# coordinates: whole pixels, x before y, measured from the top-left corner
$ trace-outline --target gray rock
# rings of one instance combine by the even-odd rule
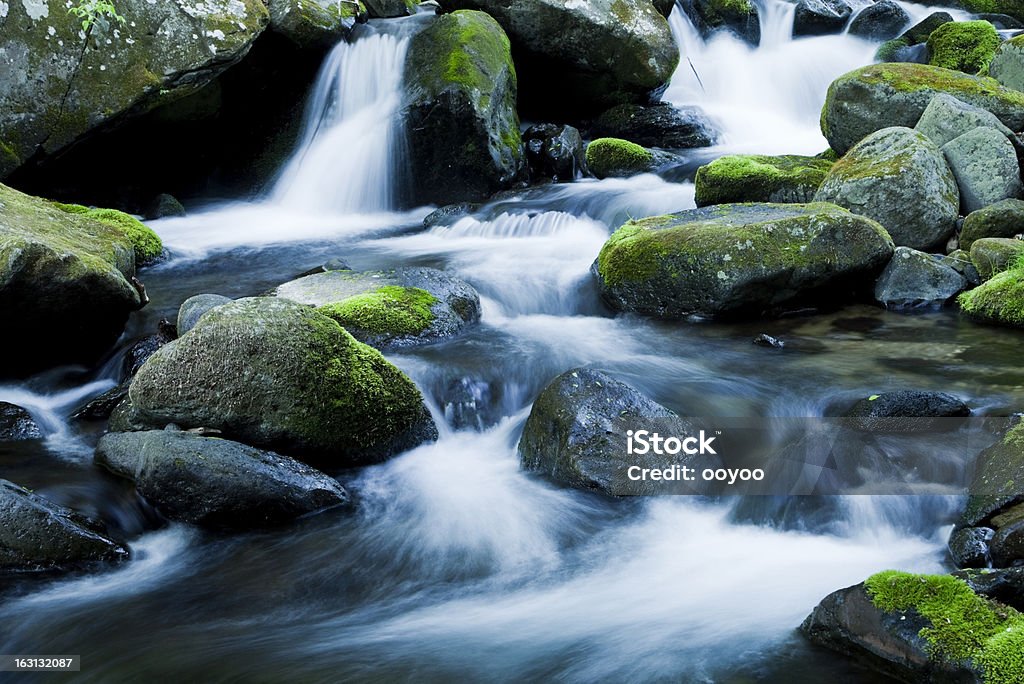
[[[824,35],[842,32],[853,13],[852,7],[843,0],[800,0],[796,6],[793,24],[793,37]]]
[[[962,276],[968,285],[973,286],[978,286],[981,282],[981,278],[976,268],[971,260],[969,252],[962,249],[957,249],[941,259],[942,263],[952,268]]]
[[[910,17],[904,9],[891,0],[880,0],[875,3],[864,8],[852,19],[848,30],[849,34],[872,40],[883,41],[896,37],[901,33],[910,21]]]
[[[561,126],[553,124],[542,124],[529,127],[524,135],[524,139],[531,178],[535,180],[542,179],[551,179],[563,181],[571,181],[584,173],[586,168],[583,141],[579,131],[570,125]]]
[[[591,131],[591,138],[608,137],[625,139],[642,146],[677,149],[705,147],[714,144],[719,136],[715,126],[699,107],[679,107],[665,102],[650,106],[627,104],[619,105],[601,114],[594,122]]]
[[[0,401],[0,442],[20,441],[38,439],[42,438],[42,432],[29,413],[22,407],[6,402]]]
[[[962,210],[966,214],[1006,199],[1019,199],[1024,192],[1020,176],[1020,169],[1014,148],[1003,132],[990,127],[978,127],[943,145],[942,151],[956,179],[960,192]]]
[[[113,472],[133,481],[141,495],[169,519],[208,527],[257,528],[280,524],[323,509],[347,504],[350,496],[337,481],[314,469],[290,458],[227,440],[179,431],[161,431],[106,434],[97,445],[96,462]]]
[[[964,219],[963,226],[960,237],[960,248],[968,251],[975,241],[982,238],[1012,238],[1018,235],[1024,234],[1024,201],[1013,199],[1008,199],[988,206],[971,213]]]
[[[940,305],[955,295],[966,287],[966,282],[963,276],[953,268],[931,255],[906,247],[898,247],[895,251],[893,258],[877,280],[875,286],[875,299],[888,308],[898,308]]]
[[[1004,86],[1019,91],[1024,90],[1024,37],[1018,36],[1004,42],[998,47],[989,67],[989,75]]]
[[[872,133],[850,150],[827,174],[815,197],[817,202],[831,202],[879,222],[889,232],[897,246],[907,246],[924,251],[940,249],[954,231],[959,212],[959,193],[954,177],[941,152],[931,141],[919,132],[904,127],[892,127]]]
[[[989,547],[994,533],[993,529],[972,527],[973,528],[959,528],[952,533],[948,544],[950,553],[956,567],[961,568],[984,568],[989,566]]]
[[[986,281],[993,276],[1006,270],[1018,260],[1024,252],[1024,241],[1006,238],[983,238],[973,242],[971,246],[970,257],[982,281]]]
[[[178,336],[183,335],[192,329],[198,322],[200,318],[208,312],[218,307],[229,303],[234,300],[224,296],[215,294],[200,294],[191,297],[183,302],[178,311],[177,320],[177,326]]]
[[[6,480],[0,480],[0,575],[69,570],[101,563],[109,563],[127,560],[129,553],[125,547],[96,530],[85,518],[40,496],[32,493]]]
[[[936,93],[929,102],[915,128],[929,138],[940,148],[954,139],[979,127],[990,127],[1002,133],[1009,139],[1014,137],[1014,133],[1001,122],[994,114],[981,108],[966,103],[947,93]]]
[[[874,432],[901,433],[930,432],[952,430],[961,426],[962,422],[953,419],[967,417],[971,412],[969,407],[956,396],[939,392],[915,390],[898,390],[859,400],[845,414],[851,426],[859,430]]]

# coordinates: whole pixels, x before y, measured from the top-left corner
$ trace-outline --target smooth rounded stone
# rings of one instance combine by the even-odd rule
[[[321,307],[321,311],[336,320],[358,339],[378,347],[404,347],[434,342],[459,335],[481,318],[480,294],[465,281],[443,271],[429,268],[401,268],[390,271],[333,271],[309,276],[283,284],[273,291],[276,296],[309,305]],[[385,310],[404,304],[413,308],[420,325],[410,328],[397,329]]]
[[[889,264],[878,278],[875,285],[875,299],[888,309],[912,308],[916,307],[940,305],[964,289],[967,284],[963,276],[953,268],[932,255],[905,247],[897,247]]]
[[[925,135],[940,148],[958,137],[979,127],[990,127],[1000,132],[1012,141],[1014,133],[1008,128],[992,113],[978,107],[966,103],[947,93],[938,93],[930,100],[914,129]]]
[[[370,16],[376,18],[392,18],[401,17],[414,14],[419,3],[418,0],[362,0],[366,7]]]
[[[948,545],[951,557],[957,568],[984,568],[989,566],[989,546],[994,534],[994,530],[987,528],[972,528],[957,528],[951,535]]]
[[[1024,234],[1024,201],[1016,199],[1008,199],[990,205],[969,214],[964,220],[960,238],[960,247],[965,250],[969,250],[975,241],[984,238],[1011,238]]]
[[[27,410],[11,403],[0,401],[0,442],[20,441],[38,439],[42,438],[42,432]]]
[[[881,0],[866,7],[855,15],[849,25],[848,34],[872,40],[881,41],[892,39],[901,33],[910,21],[910,16],[903,8],[891,0]]]
[[[542,124],[529,127],[523,135],[531,179],[552,179],[558,181],[571,181],[583,174],[586,168],[583,142],[580,132],[572,126],[552,124]]]
[[[796,203],[810,202],[833,164],[831,160],[800,156],[728,155],[717,159],[698,169],[695,180],[695,200],[697,207],[719,204],[749,202]]]
[[[607,240],[592,270],[596,274],[603,299],[614,309],[669,318],[683,318],[693,315],[758,315],[795,302],[821,300],[834,305],[849,297],[856,288],[871,283],[890,259],[894,249],[890,237],[878,223],[830,204],[728,204],[628,222]]]
[[[179,200],[170,194],[164,193],[158,195],[147,205],[143,215],[146,220],[152,220],[164,218],[186,216],[186,210]]]
[[[958,428],[962,422],[951,419],[967,417],[971,414],[970,408],[956,396],[946,393],[917,390],[898,390],[877,395],[859,400],[845,413],[844,418],[849,419],[849,425],[855,429],[872,432],[907,433],[944,431]]]
[[[669,82],[679,61],[679,52],[666,19],[649,0],[589,0],[585,2],[567,2],[563,0],[447,0],[445,9],[476,9],[492,15],[510,36],[515,54],[515,67],[520,76],[521,92],[520,105],[524,114],[535,120],[565,120],[592,117],[612,106],[628,102],[645,104],[662,92]]]
[[[515,184],[526,171],[517,107],[517,78],[508,37],[494,19],[482,12],[458,11],[431,19],[427,27],[411,38],[404,67],[405,88],[402,115],[408,147],[411,184],[408,190],[411,202],[420,205],[478,201]]]
[[[270,21],[264,0],[236,0],[202,4],[137,0],[115,0],[116,11],[128,21],[105,30],[99,21],[87,40],[82,35],[82,19],[67,11],[64,3],[37,1],[2,3],[0,46],[4,67],[0,85],[0,180],[30,160],[34,163],[53,156],[108,124],[122,123],[198,90],[243,58]]]
[[[998,529],[991,540],[990,549],[993,565],[997,567],[1009,567],[1020,564],[1024,559],[1024,521],[1017,521]]]
[[[749,0],[686,0],[681,6],[705,39],[717,31],[725,30],[732,33],[753,46],[759,45],[761,37],[760,15],[757,4]]]
[[[471,215],[478,210],[482,206],[480,204],[465,202],[447,205],[435,210],[426,216],[423,221],[424,228],[444,227],[453,225],[461,219]]]
[[[989,66],[989,75],[1004,86],[1019,91],[1024,90],[1024,34],[1010,39],[1002,43],[997,49]],[[1015,126],[1013,130],[1022,130]]]
[[[349,35],[349,32],[356,22],[367,18],[367,8],[362,1],[331,2],[330,0],[267,0],[270,16],[270,26],[271,30],[287,38],[300,48],[329,48]]]
[[[956,179],[960,192],[962,211],[967,214],[1005,199],[1019,199],[1024,192],[1020,177],[1021,173],[1014,147],[1003,133],[993,128],[979,127],[958,137],[942,146],[942,151]]]
[[[959,214],[959,192],[953,175],[939,149],[925,135],[908,128],[894,127],[877,131],[864,139],[833,165],[815,196],[816,202],[831,202],[879,222],[889,233],[897,246],[906,246],[925,251],[940,249],[954,232]]]
[[[99,563],[110,563],[128,560],[129,552],[125,547],[100,532],[86,519],[72,511],[5,480],[0,480],[0,575],[71,570]]]
[[[932,13],[922,20],[905,31],[899,36],[883,44],[876,54],[876,60],[884,62],[909,61],[917,61],[910,59],[894,59],[901,51],[917,46],[926,44],[929,37],[939,26],[953,21],[952,16],[947,12],[938,11]],[[927,62],[927,54],[919,61],[923,63]]]
[[[914,127],[935,94],[945,92],[964,102],[991,112],[1011,130],[1024,130],[1024,93],[999,86],[995,81],[928,65],[901,63],[873,64],[854,70],[838,78],[830,85],[821,117],[821,128],[832,149],[841,155],[868,135],[880,129],[896,126]]]
[[[973,242],[971,246],[970,257],[982,281],[986,281],[998,274],[1009,269],[1024,253],[1024,241],[1010,238],[983,238]]]
[[[593,138],[622,138],[642,146],[675,149],[684,149],[706,147],[715,143],[718,137],[717,129],[700,108],[692,106],[682,107],[663,102],[656,105],[644,106],[633,104],[623,104],[604,112],[592,125],[591,131]]]
[[[980,322],[1019,328],[1024,328],[1024,269],[1013,268],[994,275],[979,286],[960,295],[957,300],[963,312]]]
[[[652,151],[634,143],[616,138],[599,138],[588,144],[586,151],[586,163],[589,171],[596,177],[601,179],[612,177],[627,177],[652,171],[657,163],[657,157]]]
[[[927,43],[931,56],[929,61],[931,65],[973,74],[985,73],[1002,39],[996,29],[990,22],[981,20],[946,23],[936,29],[929,37]]]
[[[0,377],[29,374],[40,369],[64,363],[93,362],[113,344],[121,333],[129,313],[143,306],[140,292],[133,283],[135,272],[135,248],[131,237],[120,227],[96,220],[86,215],[62,210],[60,206],[0,185],[0,319],[17,326],[17,334],[5,334],[3,358],[0,362]]]
[[[128,400],[111,416],[112,431],[137,431],[162,428],[171,423],[187,428],[219,429],[226,437],[262,448],[270,448],[336,468],[377,462],[437,437],[436,428],[416,386],[376,350],[357,341],[334,321],[306,305],[274,297],[239,299],[207,313],[189,332],[160,349],[139,371],[130,386]]]
[[[981,282],[981,278],[976,268],[971,260],[969,252],[962,249],[958,249],[942,258],[942,263],[952,268],[960,274],[968,285],[973,286],[978,286]]]
[[[796,6],[793,23],[792,37],[825,35],[842,32],[853,13],[852,7],[843,0],[800,0]]]
[[[700,429],[644,395],[634,388],[598,370],[578,368],[561,374],[544,389],[534,403],[518,447],[523,469],[541,473],[557,482],[574,488],[594,490],[618,496],[651,494],[655,491],[651,482],[629,480],[626,469],[636,464],[642,468],[664,468],[691,463],[695,457],[685,455],[627,454],[626,431],[645,429],[667,436],[697,435]],[[714,461],[710,455],[698,456],[702,463]],[[687,483],[678,483],[680,494],[687,491]]]
[[[183,335],[191,330],[198,322],[200,318],[208,312],[223,305],[230,303],[233,299],[220,295],[207,293],[193,296],[183,302],[178,311],[177,320],[177,330],[179,335]]]
[[[304,515],[349,503],[350,496],[337,481],[318,471],[293,459],[232,441],[180,431],[157,430],[143,432],[106,434],[99,442],[95,456],[97,464],[134,482],[139,493],[168,519],[207,527],[258,528],[284,523]]]

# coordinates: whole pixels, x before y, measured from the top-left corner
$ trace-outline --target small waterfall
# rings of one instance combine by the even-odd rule
[[[409,42],[409,36],[373,33],[351,42],[342,42],[332,50],[321,69],[308,105],[300,141],[272,191],[270,201],[282,207],[306,212],[369,213],[388,211],[395,207],[404,148],[396,116],[402,96],[404,62]]]

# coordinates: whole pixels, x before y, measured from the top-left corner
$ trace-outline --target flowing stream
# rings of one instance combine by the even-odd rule
[[[0,398],[29,408],[48,435],[42,446],[0,446],[1,476],[111,521],[112,530],[130,536],[134,560],[118,570],[21,586],[0,605],[0,653],[82,653],[83,669],[75,681],[102,682],[148,678],[250,681],[598,681],[777,682],[875,681],[870,674],[805,644],[795,629],[822,597],[886,567],[935,572],[945,567],[945,539],[960,502],[952,496],[848,496],[806,512],[775,500],[705,500],[688,496],[616,501],[552,485],[520,470],[515,446],[534,397],[555,375],[581,364],[610,371],[679,413],[691,416],[819,416],[833,400],[909,387],[954,392],[983,413],[1020,405],[1019,335],[964,323],[951,311],[908,317],[861,305],[826,315],[747,324],[666,323],[608,313],[600,304],[587,270],[610,232],[630,218],[692,208],[694,186],[651,175],[549,186],[486,206],[449,227],[421,228],[428,207],[402,214],[391,211],[401,180],[402,148],[394,127],[407,36],[373,29],[331,53],[314,88],[302,142],[265,201],[227,205],[153,224],[174,256],[141,274],[153,301],[130,321],[121,349],[97,372],[66,368],[18,385],[0,386]],[[329,512],[282,530],[225,537],[175,525],[154,531],[129,488],[93,468],[87,456],[100,430],[67,420],[80,401],[112,386],[123,348],[200,291],[236,297],[257,294],[335,256],[362,270],[416,264],[450,269],[476,286],[484,299],[483,321],[461,339],[388,356],[418,383],[443,421],[441,440],[341,478],[361,499],[355,515]],[[685,56],[666,99],[702,107],[722,125],[724,150],[815,154],[825,148],[816,120],[829,81],[870,60],[876,46],[846,35],[790,40],[791,6],[764,0],[764,46],[754,50],[726,35],[704,42],[678,9],[670,20]],[[792,350],[761,349],[750,342],[761,331],[794,341]]]

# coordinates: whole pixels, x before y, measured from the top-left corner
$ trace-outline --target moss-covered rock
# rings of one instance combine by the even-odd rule
[[[118,230],[132,245],[134,249],[136,266],[142,266],[150,263],[161,257],[163,252],[162,242],[156,233],[136,218],[124,212],[112,209],[91,208],[80,205],[56,203],[52,204],[65,212],[92,219],[110,226]]]
[[[946,92],[963,101],[991,112],[1012,130],[1024,130],[1024,93],[1002,87],[995,79],[972,76],[956,71],[925,65],[902,63],[887,63],[872,65],[855,70],[835,80],[829,88],[821,117],[821,130],[834,150],[844,153],[869,134],[882,128],[897,126],[914,127],[935,93]]]
[[[0,364],[0,376],[25,373],[59,363],[93,361],[117,339],[130,312],[141,307],[140,293],[131,281],[135,274],[136,239],[147,234],[125,229],[120,219],[113,222],[97,220],[87,208],[84,213],[67,212],[50,202],[29,196],[0,184],[0,320],[6,321],[17,334],[5,335],[5,353]]]
[[[970,249],[971,259],[982,280],[987,280],[993,276],[1006,270],[1015,265],[1024,255],[1024,241],[1010,238],[981,238],[973,242]]]
[[[439,301],[428,292],[419,288],[395,286],[383,286],[372,291],[319,307],[319,311],[335,320],[349,331],[357,331],[366,335],[395,337],[400,336],[414,336],[423,334],[435,320],[430,308]]]
[[[1015,327],[1024,327],[1024,269],[1018,267],[1009,269],[995,275],[978,287],[960,295],[958,301],[962,310],[973,318],[984,322]]]
[[[948,4],[952,6],[956,6],[969,12],[976,14],[1004,15],[1012,18],[1020,22],[1024,22],[1024,2],[1020,0],[951,0]]]
[[[755,47],[760,43],[761,34],[758,5],[748,0],[693,0],[682,5],[694,23],[705,37],[720,30],[728,30]]]
[[[989,65],[989,75],[997,80],[1000,84],[1018,91],[1024,91],[1024,35],[1019,35],[1002,43],[998,48]]]
[[[328,48],[345,38],[357,21],[364,21],[367,17],[367,8],[361,0],[340,2],[325,0],[268,0],[271,30],[284,36],[301,48]]]
[[[604,298],[614,309],[677,319],[693,314],[716,315],[759,314],[796,301],[818,300],[832,305],[848,298],[857,286],[868,286],[893,255],[893,243],[881,225],[831,204],[740,204],[720,205],[627,223],[605,243],[593,268]]]
[[[939,11],[931,14],[905,31],[899,36],[882,44],[875,55],[876,60],[882,62],[917,61],[903,58],[903,49],[926,43],[930,35],[940,26],[953,21],[952,16],[947,12]]]
[[[790,156],[730,155],[718,159],[698,169],[696,176],[696,203],[698,207],[735,202],[762,202],[799,203],[811,201],[821,183],[832,166],[832,161],[815,157]]]
[[[1008,199],[985,207],[969,214],[964,220],[960,236],[960,248],[966,250],[970,250],[973,242],[982,238],[1012,238],[1018,235],[1024,234],[1024,201],[1017,199]]]
[[[118,0],[115,5],[125,24],[105,15],[86,32],[81,19],[68,12],[63,2],[5,2],[0,39],[3,69],[0,79],[0,180],[25,163],[52,155],[106,124],[114,124],[195,92],[244,56],[268,23],[270,15],[263,0],[207,0],[201,3],[156,3],[146,0]]]
[[[931,55],[929,63],[933,66],[956,70],[971,74],[982,73],[986,71],[1001,42],[1001,38],[993,25],[989,21],[978,20],[972,21],[946,23],[938,27],[929,37],[927,43]]]
[[[409,145],[412,176],[412,200],[419,204],[448,204],[482,199],[516,182],[525,171],[525,161],[516,107],[517,79],[508,38],[495,20],[482,12],[459,11],[438,17],[412,39],[406,58],[404,118]]]
[[[394,18],[414,14],[419,3],[419,0],[365,0],[365,4],[371,17],[380,18]]]
[[[332,319],[307,306],[279,298],[265,297],[238,300],[207,312],[189,332],[161,348],[140,369],[130,385],[128,403],[118,409],[111,421],[112,430],[160,429],[172,422],[184,428],[219,428],[229,438],[263,448],[272,448],[337,468],[378,461],[438,436],[417,386],[374,349],[357,341]]]
[[[599,138],[588,145],[586,151],[586,161],[589,171],[598,178],[615,177],[624,177],[651,171],[655,164],[655,156],[650,150],[631,142],[616,138]]]

